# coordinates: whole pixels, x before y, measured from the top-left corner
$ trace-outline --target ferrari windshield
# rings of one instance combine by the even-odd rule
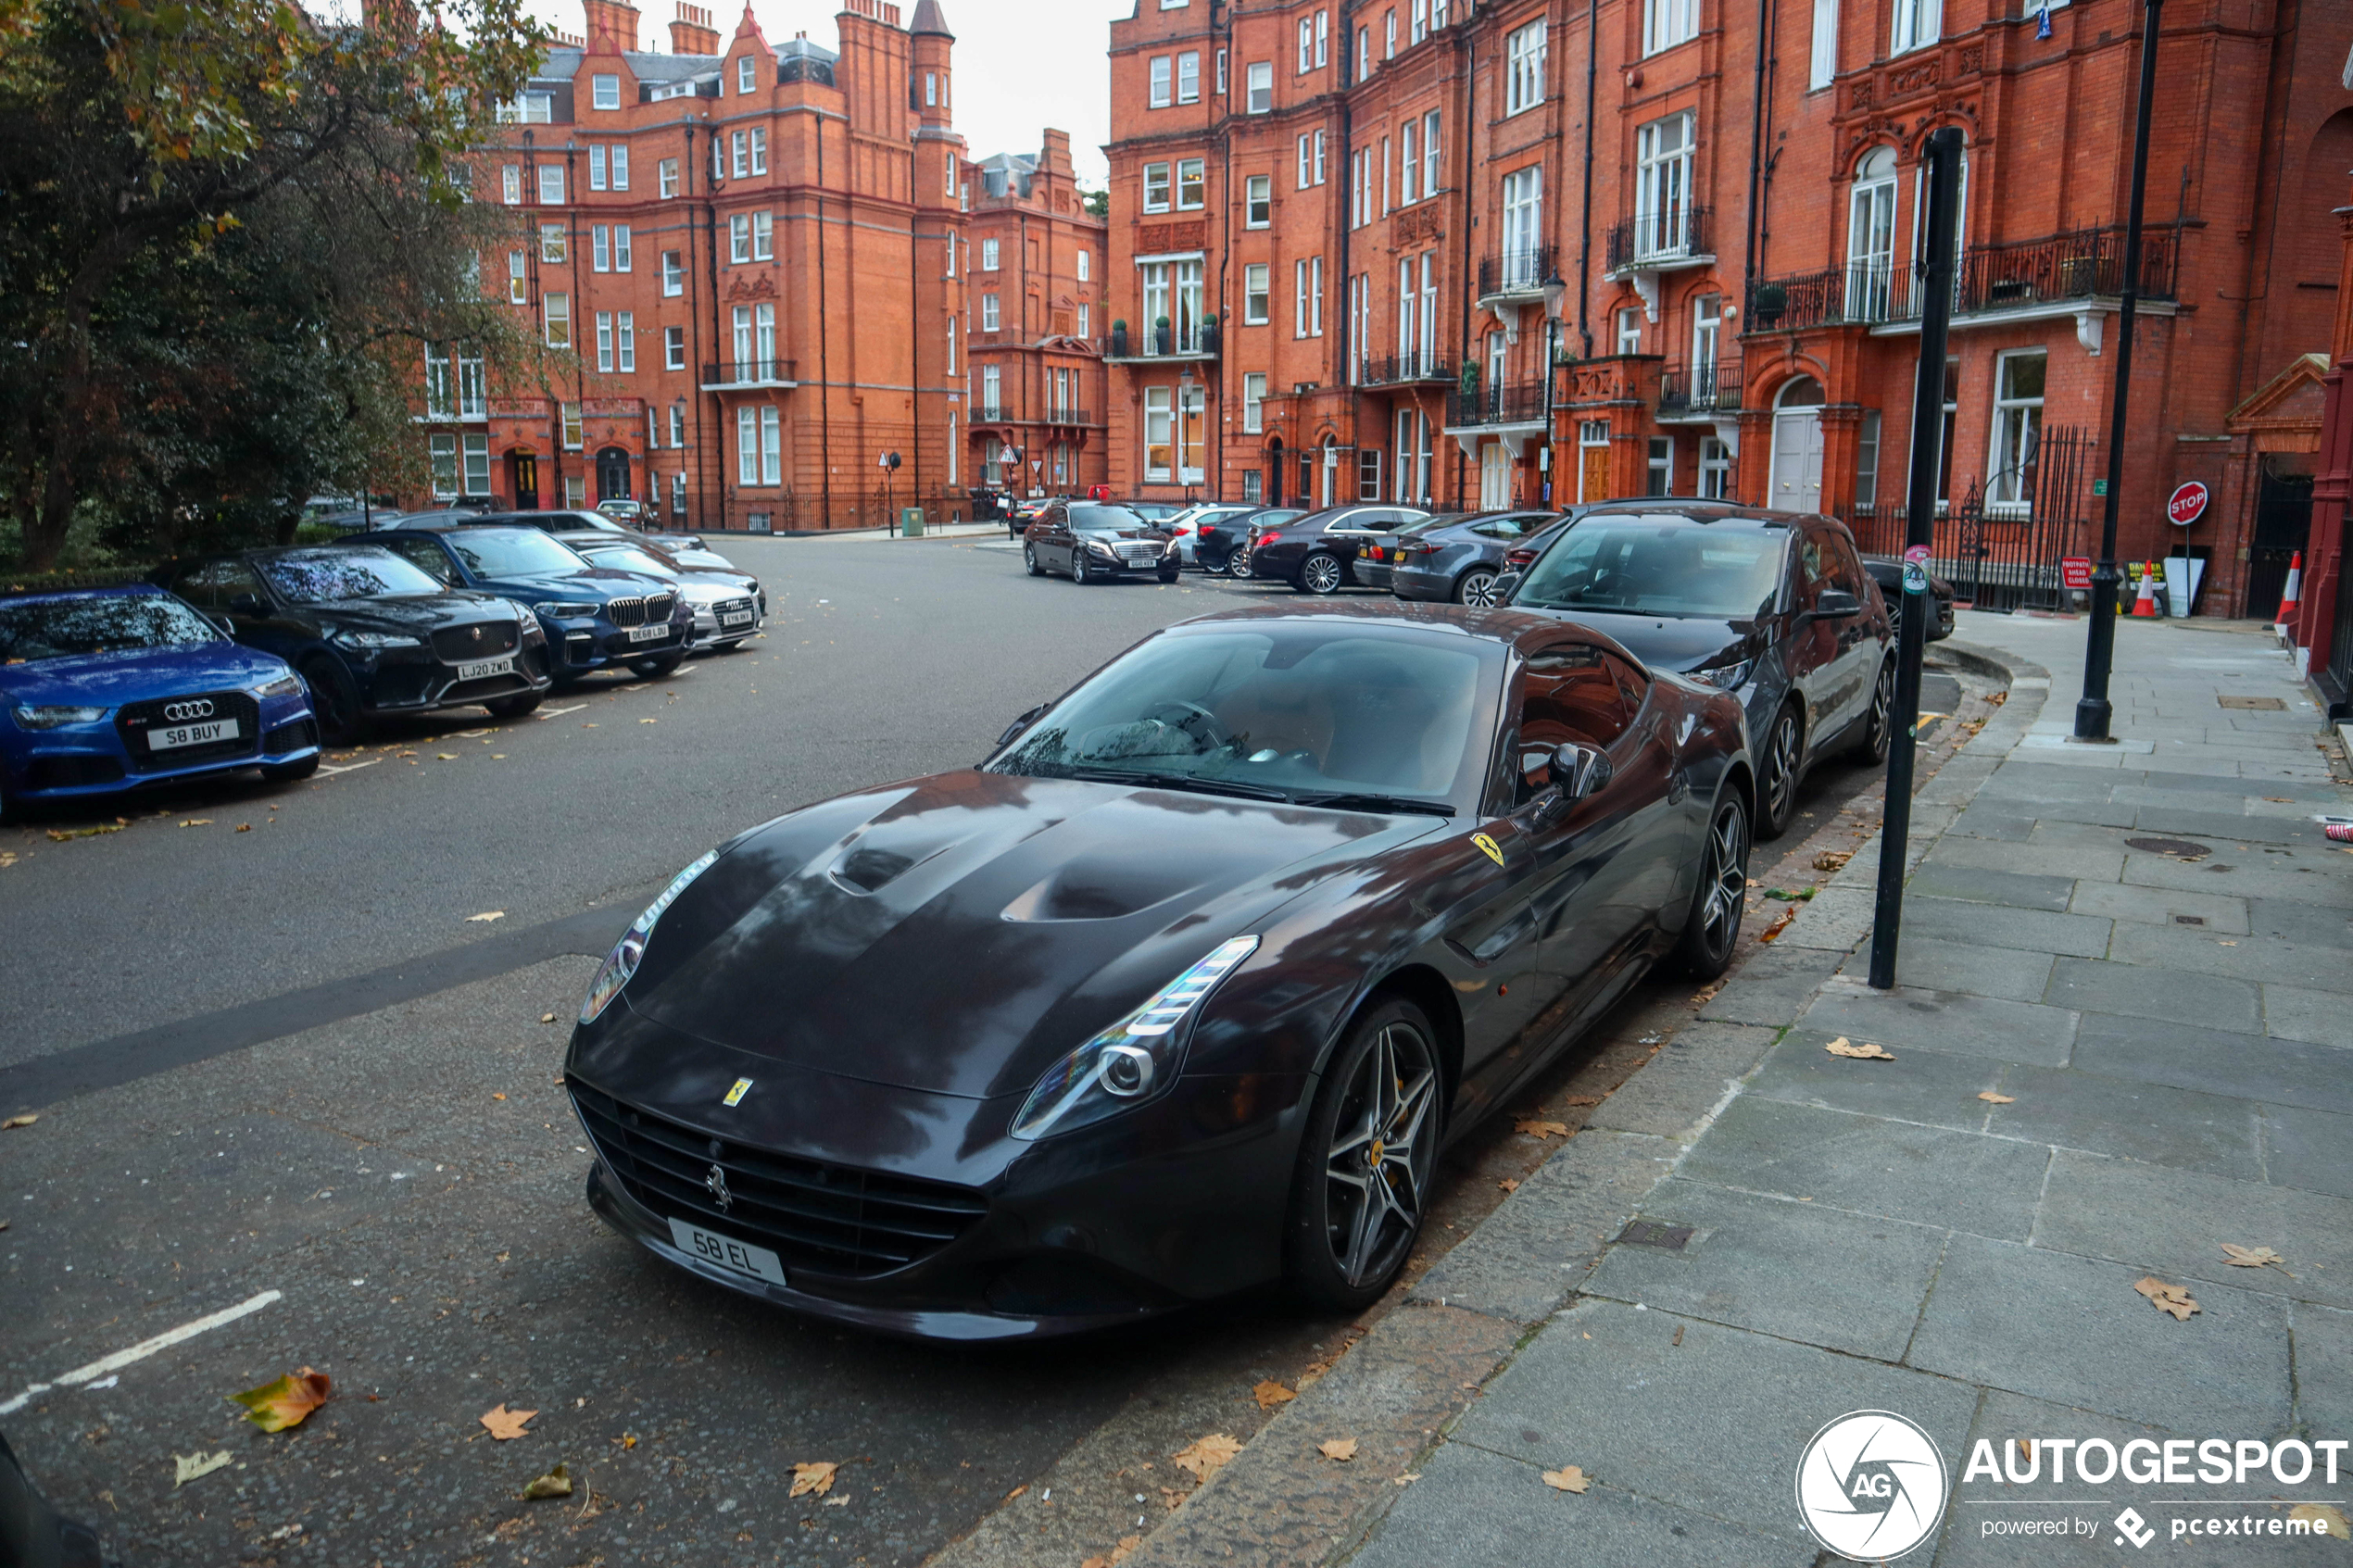
[[[1577,523],[1537,560],[1511,601],[1516,608],[1627,612],[1658,616],[1747,621],[1769,612],[1780,589],[1790,531],[1783,525],[1705,524],[1669,517],[1641,518],[1619,515],[1589,517]]]
[[[220,641],[219,630],[182,601],[163,594],[107,594],[0,603],[0,662],[15,663],[69,657]]]
[[[1442,811],[1479,765],[1484,747],[1473,741],[1490,692],[1500,686],[1503,647],[1457,635],[1352,626],[1218,625],[1164,635],[1137,648],[1073,693],[988,765],[1000,772],[1122,781],[1315,804]]]

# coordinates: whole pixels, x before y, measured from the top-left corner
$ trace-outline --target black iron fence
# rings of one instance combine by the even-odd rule
[[[1525,249],[1508,250],[1482,260],[1478,267],[1478,296],[1483,298],[1504,294],[1540,292],[1546,280],[1555,276],[1555,247],[1547,245]]]
[[[1454,427],[1541,421],[1545,416],[1545,387],[1541,382],[1501,385],[1469,390],[1456,390],[1449,398],[1449,423]]]
[[[702,384],[706,386],[761,386],[797,383],[797,364],[792,359],[771,358],[724,362],[704,362]]]
[[[1103,358],[1115,360],[1141,358],[1177,357],[1215,358],[1219,352],[1219,324],[1212,319],[1187,324],[1162,324],[1135,332],[1116,324],[1112,334],[1095,341],[1096,349]]]
[[[1739,360],[1712,362],[1689,369],[1678,363],[1662,371],[1657,411],[1661,417],[1735,412],[1742,407],[1742,370]]]
[[[1364,361],[1360,384],[1373,386],[1424,382],[1453,383],[1460,374],[1455,364],[1433,352],[1370,357]]]
[[[2062,427],[2043,429],[2029,442],[2026,458],[2014,474],[1998,475],[1991,496],[1972,479],[1969,492],[1936,520],[1931,535],[1931,570],[1952,583],[1957,600],[1988,609],[2065,608],[2062,559],[2090,554],[2097,530],[2083,509],[2096,443],[2086,430]],[[1893,499],[1877,507],[1856,507],[1840,513],[1865,554],[1900,558],[1907,534],[1904,503]]]
[[[1711,253],[1711,208],[1688,205],[1624,218],[1611,227],[1606,235],[1606,263],[1609,270],[1617,271],[1653,262],[1670,262]]]
[[[2124,231],[2111,227],[2079,231],[2032,241],[1973,245],[1966,248],[1956,274],[1954,314],[1962,317],[2065,300],[2120,295],[2124,279]],[[1751,283],[1746,295],[1745,331],[1793,331],[1821,326],[1915,320],[1921,311],[1920,280],[1885,261],[1858,261],[1850,265]],[[2145,230],[2138,290],[2144,298],[2175,299],[2178,232]]]

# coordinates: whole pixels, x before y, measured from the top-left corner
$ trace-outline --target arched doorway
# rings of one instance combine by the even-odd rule
[[[628,499],[632,497],[629,456],[626,450],[616,446],[609,446],[597,453],[595,463],[598,500]]]
[[[1329,508],[1335,505],[1338,487],[1339,449],[1335,437],[1327,433],[1322,440],[1320,450],[1320,485],[1317,505],[1322,508]]]
[[[1820,510],[1823,439],[1818,410],[1826,400],[1819,382],[1809,376],[1798,376],[1785,384],[1776,397],[1772,455],[1768,506],[1773,509],[1806,512]]]
[[[1269,438],[1265,452],[1265,505],[1276,507],[1284,505],[1284,470],[1285,452],[1283,444],[1279,435]]]
[[[508,454],[510,484],[510,488],[514,507],[520,510],[536,509],[540,507],[536,454],[527,450],[514,449]]]

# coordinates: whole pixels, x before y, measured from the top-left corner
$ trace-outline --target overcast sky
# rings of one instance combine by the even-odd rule
[[[1070,132],[1077,177],[1091,188],[1101,188],[1108,175],[1101,146],[1108,138],[1107,24],[1133,13],[1134,0],[938,0],[956,42],[953,56],[957,91],[953,118],[975,157],[1005,152],[1033,154],[1039,148],[1041,129],[1051,126]],[[753,0],[752,9],[772,44],[804,31],[824,47],[836,47],[838,0]],[[579,0],[531,0],[533,12],[550,26],[577,35],[585,26]],[[667,25],[675,14],[673,0],[639,0],[645,42],[667,47]],[[723,35],[731,35],[741,16],[740,0],[708,0]],[[915,0],[900,0],[902,19],[911,17]]]

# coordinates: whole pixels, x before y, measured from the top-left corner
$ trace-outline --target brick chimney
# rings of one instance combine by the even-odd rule
[[[673,53],[684,56],[715,56],[721,53],[721,37],[714,25],[711,7],[679,1],[676,6],[676,18],[669,26]]]
[[[589,50],[596,53],[634,52],[638,49],[639,10],[621,0],[584,0],[586,21],[585,32]]]

